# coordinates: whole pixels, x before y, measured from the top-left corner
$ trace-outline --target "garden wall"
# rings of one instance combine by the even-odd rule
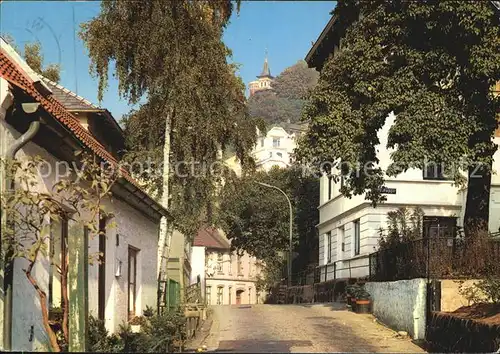
[[[443,312],[452,312],[463,306],[467,306],[470,305],[467,299],[459,293],[459,284],[456,280],[444,279],[441,282],[441,305],[440,310]],[[469,286],[473,284],[479,280],[467,280],[463,282],[465,286]]]
[[[389,282],[369,282],[365,284],[366,290],[370,293],[373,303],[373,314],[385,324],[397,331],[406,331],[413,339],[425,339],[426,317],[426,304],[427,288],[425,279],[414,279]]]
[[[432,312],[429,325],[427,329],[427,341],[433,350],[445,352],[496,352],[500,346],[500,325],[490,325],[467,319],[458,318],[448,314]]]

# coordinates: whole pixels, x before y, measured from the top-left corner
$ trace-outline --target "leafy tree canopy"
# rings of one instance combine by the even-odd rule
[[[317,85],[305,109],[303,119],[311,121],[309,132],[300,143],[299,158],[329,172],[329,168],[321,164],[325,161],[342,161],[344,166],[364,165],[371,162],[376,163],[370,173],[359,173],[354,168],[341,191],[346,195],[367,193],[366,197],[375,203],[385,200],[379,192],[385,175],[394,176],[410,168],[423,168],[425,159],[444,164],[446,168],[455,167],[452,175],[458,183],[463,182],[457,163],[463,160],[470,175],[479,163],[478,178],[469,178],[466,212],[466,223],[487,222],[492,157],[497,147],[490,141],[497,126],[495,115],[499,107],[499,101],[491,92],[492,85],[500,79],[500,26],[498,14],[489,1],[420,1],[416,2],[400,1],[339,1],[335,10],[340,22],[339,27],[345,31],[342,50],[326,61]],[[394,149],[392,156],[393,163],[384,172],[378,164],[376,147],[379,143],[377,133],[383,126],[390,111],[395,113],[396,119],[390,130],[387,147]]]
[[[106,87],[110,62],[115,61],[115,73],[119,81],[120,92],[132,102],[137,102],[143,97],[145,104],[125,118],[125,128],[129,152],[127,158],[134,161],[143,162],[149,158],[153,161],[152,170],[141,169],[141,177],[156,195],[162,195],[166,173],[171,173],[169,207],[175,219],[176,226],[187,235],[194,235],[197,228],[210,213],[210,204],[214,201],[215,190],[220,174],[210,173],[210,168],[227,146],[231,145],[244,166],[251,166],[252,161],[248,153],[256,142],[256,122],[248,117],[243,84],[234,74],[234,66],[227,63],[227,58],[231,53],[221,40],[222,34],[233,9],[232,1],[172,1],[155,0],[147,2],[117,1],[106,1],[101,3],[101,14],[83,26],[81,35],[88,47],[91,60],[91,71],[99,77],[99,98]],[[169,167],[162,165],[165,141],[170,143]]]
[[[294,100],[302,100],[306,98],[310,90],[317,84],[319,73],[314,69],[309,68],[304,60],[300,60],[295,64],[287,68],[275,78],[272,86],[278,97]]]
[[[249,98],[248,103],[251,116],[263,118],[267,124],[295,123],[300,121],[302,108],[304,104],[304,100],[308,92],[316,85],[319,74],[316,70],[308,68],[306,62],[302,60],[292,66],[287,68],[279,75],[275,79],[272,85],[273,90],[268,90],[257,92]]]
[[[240,251],[245,251],[265,262],[274,259],[280,251],[288,251],[289,243],[289,206],[284,196],[278,191],[257,184],[256,182],[264,182],[282,189],[291,200],[293,211],[293,236],[295,248],[299,255],[295,262],[297,269],[303,269],[303,265],[317,260],[307,258],[317,247],[317,240],[315,227],[318,221],[318,213],[317,206],[319,202],[318,180],[311,177],[303,176],[301,168],[297,166],[287,169],[273,168],[269,172],[261,171],[246,176],[240,179],[236,178],[222,188],[218,216],[218,222],[231,242],[233,248]]]

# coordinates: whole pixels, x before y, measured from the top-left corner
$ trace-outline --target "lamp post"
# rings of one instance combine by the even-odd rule
[[[284,191],[277,187],[272,185],[260,182],[254,182],[262,186],[270,188],[277,190],[282,193],[285,197],[289,205],[289,245],[288,268],[288,278],[287,283],[289,289],[291,286],[292,264],[292,246],[293,248],[292,242],[293,216],[292,205],[290,199]]]

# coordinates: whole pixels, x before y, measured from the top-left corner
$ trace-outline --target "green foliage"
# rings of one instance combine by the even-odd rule
[[[248,103],[251,117],[260,117],[268,124],[276,124],[295,123],[299,121],[307,93],[316,85],[319,74],[316,70],[308,68],[305,61],[299,61],[294,65],[286,69],[279,75],[275,79],[272,86],[273,90],[266,90],[257,92],[249,98]]]
[[[265,262],[261,262],[260,266],[262,271],[257,277],[256,286],[256,291],[259,292],[265,291],[268,292],[274,287],[282,281],[285,268],[286,262],[283,258],[279,257],[275,257],[271,258],[267,258]]]
[[[155,312],[153,308],[147,305],[146,304],[146,308],[143,312],[144,316],[146,317],[150,317],[154,316]]]
[[[387,232],[382,229],[380,230],[379,249],[386,249],[394,247],[398,244],[414,240],[422,239],[423,221],[424,212],[420,207],[412,208],[401,207],[394,211],[388,212],[387,219]]]
[[[44,76],[50,80],[57,83],[60,81],[60,65],[56,64],[50,64],[44,68],[43,66],[44,58],[42,52],[41,45],[38,41],[33,43],[26,43],[24,47],[24,58],[26,62],[35,72]]]
[[[231,241],[233,249],[246,252],[262,261],[262,276],[257,283],[258,288],[267,290],[281,281],[286,260],[280,256],[287,254],[289,247],[289,206],[284,196],[278,191],[257,184],[256,182],[264,182],[282,189],[287,195],[292,203],[293,221],[293,235],[294,251],[299,253],[292,263],[292,271],[296,273],[305,269],[309,265],[317,262],[318,242],[316,228],[319,218],[317,207],[319,203],[318,179],[303,175],[300,167],[294,166],[287,169],[273,168],[269,172],[261,171],[239,178],[228,180],[221,191],[217,222]]]
[[[91,61],[91,72],[99,76],[99,98],[101,98],[107,83],[110,62],[114,62],[120,93],[134,103],[145,102],[137,111],[132,112],[125,120],[128,153],[126,160],[143,163],[149,159],[153,162],[152,171],[143,171],[139,176],[156,196],[162,196],[166,177],[171,173],[169,180],[169,208],[174,218],[175,227],[186,235],[194,235],[196,230],[209,218],[217,184],[222,180],[217,174],[207,173],[207,169],[218,160],[219,153],[231,146],[244,167],[251,165],[252,161],[248,153],[254,146],[256,139],[256,122],[248,117],[244,94],[244,87],[240,79],[235,76],[235,66],[228,64],[227,58],[231,53],[222,41],[222,33],[234,6],[231,1],[157,1],[140,2],[106,1],[101,3],[101,12],[97,17],[82,26],[82,36],[89,50]],[[164,157],[164,147],[170,146],[170,156]],[[167,137],[167,125],[170,131]]]
[[[463,183],[458,163],[465,160],[465,169],[472,164],[483,163],[478,173],[482,178],[469,178],[466,214],[466,224],[474,217],[487,221],[490,179],[489,167],[496,148],[491,140],[497,124],[495,117],[500,101],[491,94],[491,86],[500,79],[500,26],[498,14],[489,1],[464,2],[458,1],[369,1],[338,1],[335,12],[339,19],[338,32],[346,31],[341,50],[326,61],[318,83],[305,108],[303,119],[311,122],[307,136],[300,143],[299,158],[320,170],[324,161],[341,161],[351,166],[373,162],[375,167],[370,174],[358,174],[353,168],[342,192],[346,195],[367,193],[366,197],[375,204],[386,199],[380,192],[385,175],[394,176],[410,168],[422,168],[426,159],[453,168],[452,175],[457,183]],[[387,147],[395,149],[391,156],[393,163],[384,170],[378,164],[376,147],[379,142],[377,135],[391,112],[396,114],[395,124],[390,128]]]
[[[97,319],[90,315],[88,321],[88,343],[90,352],[99,352],[116,353],[123,352],[124,348],[124,344],[122,339],[120,336],[113,334],[109,334],[109,333],[105,326],[104,321]]]
[[[261,260],[265,260],[275,257],[277,252],[288,250],[289,238],[289,207],[285,198],[279,191],[270,189],[257,184],[256,182],[262,182],[270,184],[283,190],[291,200],[293,211],[293,234],[294,244],[299,238],[297,233],[301,230],[301,238],[309,236],[313,233],[317,219],[317,194],[308,194],[311,189],[312,184],[317,183],[316,179],[302,176],[302,170],[298,167],[286,169],[274,168],[268,172],[262,171],[239,178],[234,178],[226,183],[220,194],[220,201],[218,220],[219,224],[231,241],[232,247],[237,250],[245,251]]]
[[[274,79],[272,86],[278,97],[293,100],[301,100],[306,99],[311,89],[315,87],[318,80],[319,74],[315,69],[309,68],[304,60],[300,60],[292,66],[287,68]]]
[[[186,319],[181,311],[174,311],[159,315],[155,315],[151,317],[142,325],[139,333],[132,333],[130,326],[121,325],[120,336],[123,340],[125,344],[125,352],[154,353],[166,353],[175,351],[185,337],[185,327]]]
[[[474,284],[467,284],[463,281],[459,281],[459,291],[460,295],[466,298],[470,305],[476,303],[492,302],[493,303],[500,303],[500,279],[496,278],[490,276],[473,283]]]

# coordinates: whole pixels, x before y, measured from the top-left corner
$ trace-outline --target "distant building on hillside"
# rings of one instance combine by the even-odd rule
[[[270,127],[265,134],[259,131],[258,133],[259,137],[255,146],[251,153],[255,161],[258,170],[268,171],[275,166],[282,168],[287,168],[292,164],[294,151],[297,144],[297,138],[307,130],[307,123],[297,124],[288,123],[281,126],[276,125]],[[241,166],[235,155],[225,160],[225,164],[234,171],[237,175],[241,175]]]
[[[259,91],[272,89],[272,83],[274,78],[271,74],[268,62],[267,51],[265,56],[264,65],[261,74],[257,76],[257,80],[253,81],[249,83],[249,92],[250,96]]]

